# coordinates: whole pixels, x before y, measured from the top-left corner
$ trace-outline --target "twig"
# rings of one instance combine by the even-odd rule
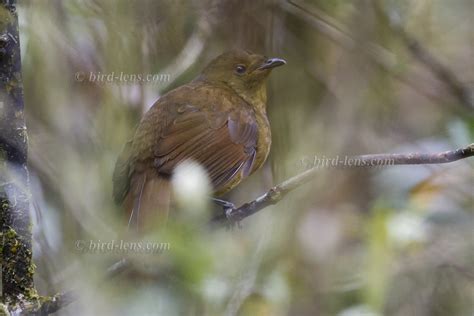
[[[0,315],[4,315],[5,313],[8,315],[26,315],[45,316],[56,312],[65,307],[74,301],[75,295],[71,292],[66,292],[50,297],[38,297],[38,299],[34,301],[23,301],[19,304],[12,306],[1,305],[2,310],[0,311]]]
[[[379,154],[355,156],[333,161],[334,162],[326,167],[333,168],[342,168],[346,169],[359,168],[365,168],[373,166],[388,165],[404,165],[435,164],[448,163],[474,156],[474,142],[470,145],[460,149],[431,154],[421,153],[397,154]],[[268,206],[276,203],[283,199],[284,196],[291,191],[312,180],[319,171],[320,166],[316,166],[288,179],[280,184],[272,188],[261,196],[250,202],[246,203],[227,214],[221,214],[214,217],[210,223],[233,223],[238,222],[247,217],[258,212]]]
[[[373,1],[374,9],[386,20],[388,25],[392,32],[400,38],[412,56],[422,64],[438,78],[442,82],[447,86],[453,96],[456,97],[461,104],[471,109],[474,109],[474,91],[464,84],[452,70],[441,62],[417,39],[405,29],[399,21],[390,17],[381,6],[378,1]]]
[[[349,50],[356,48],[364,49],[372,57],[373,57],[376,63],[387,69],[393,69],[397,64],[396,55],[384,48],[374,43],[368,43],[368,45],[360,45],[351,31],[344,25],[313,6],[304,5],[299,1],[290,0],[281,3],[281,8],[289,13],[297,16],[335,43]]]
[[[43,303],[39,312],[42,315],[48,315],[56,312],[65,307],[71,303],[75,300],[75,297],[74,292],[70,291],[64,293],[58,294]]]
[[[421,79],[413,74],[404,75],[400,72],[396,55],[381,46],[374,43],[370,42],[365,45],[361,45],[357,42],[356,37],[346,26],[314,7],[300,1],[289,0],[286,2],[281,2],[280,7],[287,12],[296,16],[338,45],[345,49],[350,50],[357,48],[362,50],[369,55],[376,66],[389,73],[396,79],[402,83],[413,89],[418,93],[434,101],[440,98],[432,92],[420,86]],[[454,87],[455,95],[460,96],[463,101],[474,103],[474,98],[467,89],[461,88],[463,86],[450,70],[438,72],[442,78],[448,78],[442,82],[453,83],[451,88]],[[435,69],[447,69],[441,65],[441,67],[435,67]]]
[[[448,87],[452,95],[457,98],[459,102],[472,110],[474,107],[474,96],[472,91],[460,81],[455,73],[434,57],[419,41],[401,28],[399,32],[401,38],[412,55],[427,68],[441,81]]]
[[[130,261],[124,258],[121,259],[113,264],[108,268],[107,269],[105,279],[109,279],[114,277],[127,270],[131,265]]]

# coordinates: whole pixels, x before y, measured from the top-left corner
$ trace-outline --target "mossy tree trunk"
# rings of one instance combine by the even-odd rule
[[[10,306],[15,305],[18,301],[28,300],[37,297],[33,280],[34,267],[32,259],[29,189],[29,178],[27,166],[27,132],[24,117],[23,90],[21,72],[21,64],[18,19],[14,0],[0,0],[0,196],[2,244],[2,294],[3,302]]]
[[[48,297],[42,297],[38,295],[34,286],[34,265],[32,259],[32,241],[30,211],[29,175],[27,165],[27,131],[24,116],[23,89],[21,71],[21,61],[18,19],[15,0],[0,0],[0,228],[2,279],[2,301],[0,305],[0,315],[48,315],[71,303],[74,299],[72,292],[63,293]]]

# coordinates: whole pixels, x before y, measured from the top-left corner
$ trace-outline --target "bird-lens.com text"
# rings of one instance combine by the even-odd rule
[[[141,254],[157,254],[170,249],[171,247],[170,243],[164,242],[131,241],[119,240],[111,240],[107,241],[95,240],[76,240],[75,245],[76,251],[83,253],[87,253],[100,254],[107,253],[134,254],[132,253]]]

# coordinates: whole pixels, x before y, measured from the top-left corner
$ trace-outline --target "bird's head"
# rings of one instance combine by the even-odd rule
[[[200,80],[204,80],[211,83],[220,84],[224,84],[232,89],[243,98],[250,103],[266,103],[266,97],[265,80],[268,76],[273,68],[286,64],[285,60],[278,58],[269,58],[263,55],[255,54],[245,50],[233,50],[220,55],[210,62],[199,77]]]

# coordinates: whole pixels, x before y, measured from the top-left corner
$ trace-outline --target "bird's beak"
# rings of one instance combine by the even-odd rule
[[[256,68],[259,70],[269,69],[284,65],[286,64],[286,61],[282,59],[278,58],[268,58],[260,67]]]

